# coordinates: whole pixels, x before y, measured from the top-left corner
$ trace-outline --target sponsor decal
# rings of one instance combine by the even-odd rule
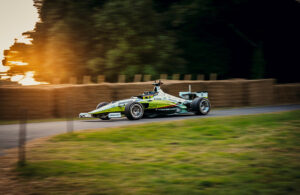
[[[156,110],[161,111],[173,111],[177,109],[175,108],[159,108]]]
[[[165,108],[169,108],[176,107],[176,105],[174,103],[173,105],[169,105],[158,108],[159,109]]]
[[[121,117],[121,113],[117,112],[119,113],[109,113],[108,116],[110,118],[120,118]]]

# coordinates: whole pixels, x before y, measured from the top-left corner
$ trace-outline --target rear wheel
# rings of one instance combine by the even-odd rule
[[[110,120],[110,117],[109,119],[108,114],[103,115],[99,116],[100,119],[105,120]],[[102,102],[98,104],[96,108],[97,109],[98,109],[108,104],[107,102]]]
[[[137,102],[132,102],[128,103],[125,107],[125,112],[124,112],[126,117],[130,120],[138,120],[142,118],[144,114],[144,109],[143,105]]]
[[[191,106],[193,112],[198,115],[205,115],[209,113],[210,109],[210,103],[208,99],[206,98],[198,98],[200,97],[196,98],[192,101]]]

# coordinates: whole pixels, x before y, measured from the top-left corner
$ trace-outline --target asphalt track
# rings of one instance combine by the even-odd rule
[[[125,118],[117,119],[113,119],[108,121],[96,120],[81,120],[73,121],[73,125],[74,131],[89,129],[101,128],[121,126],[137,124],[152,123],[154,122],[169,121],[197,118],[215,117],[222,116],[232,116],[254,114],[267,113],[285,111],[296,110],[300,110],[300,104],[295,105],[288,105],[272,106],[254,107],[250,107],[227,109],[220,109],[212,110],[208,115],[204,116],[187,115],[181,116],[177,116],[157,118],[147,118],[135,121],[130,121]],[[67,121],[59,121],[57,122],[28,123],[26,127],[27,127],[27,140],[32,140],[38,138],[59,134],[67,132]],[[0,155],[4,154],[3,150],[19,146],[18,145],[18,138],[20,126],[19,124],[12,124],[8,125],[0,125]]]

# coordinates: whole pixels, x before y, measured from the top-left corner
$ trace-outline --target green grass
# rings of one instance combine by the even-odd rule
[[[300,111],[233,117],[205,118],[114,128],[99,131],[95,130],[69,134],[58,135],[29,151],[27,165],[23,168],[16,169],[20,177],[33,184],[34,193],[55,194],[207,194],[300,194]]]

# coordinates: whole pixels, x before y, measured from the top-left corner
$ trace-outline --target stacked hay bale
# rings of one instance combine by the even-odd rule
[[[226,107],[233,107],[246,106],[248,105],[247,96],[247,85],[248,81],[243,79],[238,79],[240,80],[224,80],[223,83],[225,91],[225,94],[223,98],[223,106]]]
[[[252,106],[263,105],[268,105],[273,104],[274,82],[276,81],[273,79],[263,79],[259,80],[249,80],[247,86],[247,91],[248,105]]]
[[[87,112],[92,110],[96,107],[98,103],[103,102],[110,102],[112,98],[112,90],[111,84],[103,83],[104,84],[78,85],[66,86],[58,87],[60,86],[55,87],[55,95],[54,99],[55,103],[55,112],[54,116],[57,117],[71,117],[69,116],[76,117],[81,112]]]
[[[25,108],[28,113],[28,119],[52,118],[54,109],[53,93],[53,89],[49,88],[39,87],[4,87],[0,89],[0,120],[17,120],[24,116],[22,112]]]
[[[191,85],[191,88],[193,92],[207,91],[211,102],[212,107],[223,107],[240,106],[245,105],[244,96],[244,89],[243,87],[244,83],[233,81],[181,81],[177,82],[174,82],[162,87],[165,91],[166,92],[176,96],[178,96],[179,92],[182,91],[188,91],[189,89],[189,85]]]
[[[162,90],[165,90],[163,91],[172,95],[177,96],[179,95],[179,92],[184,92],[184,91],[188,92],[189,90],[189,85],[191,85],[191,90],[194,91],[207,91],[207,82],[201,81],[175,81],[167,83],[164,85],[162,85]]]
[[[300,84],[298,83],[294,83],[296,84],[286,84],[274,85],[274,103],[277,104],[287,104],[296,103],[300,103]]]
[[[131,98],[132,96],[136,96],[140,94],[143,94],[144,91],[152,91],[153,89],[153,87],[152,82],[139,82],[135,83],[121,83],[113,84],[112,88],[113,92],[113,99],[111,100],[119,100]]]
[[[211,103],[212,107],[220,107],[231,106],[226,102],[228,102],[227,100],[228,92],[226,87],[226,83],[223,81],[208,81],[207,84],[208,91],[209,95],[209,99]]]
[[[80,112],[87,112],[95,109],[96,105],[101,102],[109,102],[117,100],[126,99],[141,94],[145,91],[153,91],[152,81],[140,83],[106,83],[96,84],[74,85],[56,85],[28,87],[9,86],[5,87],[0,87],[0,120],[16,120],[20,118],[20,110],[28,108],[28,119],[51,118],[77,117]],[[226,107],[251,106],[277,104],[300,103],[300,84],[292,84],[274,85],[274,79],[248,80],[239,79],[239,80],[198,81],[163,81],[165,84],[161,86],[165,92],[178,97],[180,91],[188,91],[190,84],[193,92],[206,91],[209,93],[209,98],[213,107]]]

